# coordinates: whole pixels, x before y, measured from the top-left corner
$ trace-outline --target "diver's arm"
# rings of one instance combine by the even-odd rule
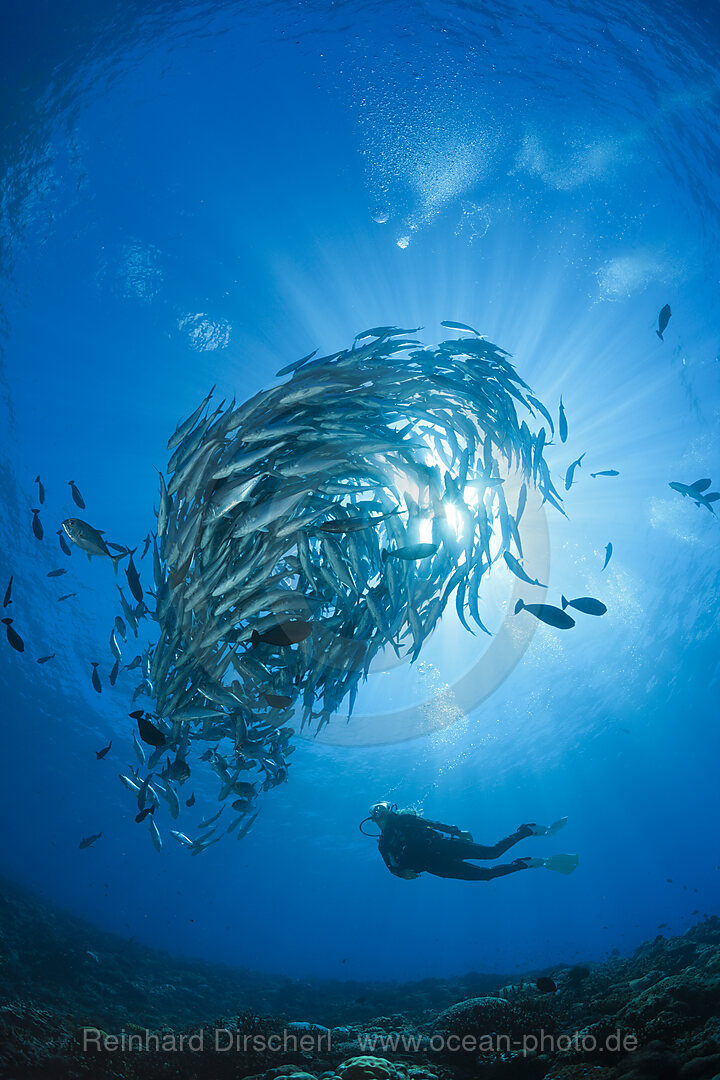
[[[378,843],[378,849],[385,864],[389,871],[394,875],[400,877],[405,877],[405,872],[397,865],[392,856],[387,838],[385,834],[381,834]]]
[[[434,831],[445,833],[451,836],[461,838],[469,836],[469,834],[458,827],[444,824],[439,822],[432,821],[425,819],[420,819],[430,828],[436,830]]]

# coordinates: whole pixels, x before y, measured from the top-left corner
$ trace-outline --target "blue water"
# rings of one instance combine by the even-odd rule
[[[2,146],[2,586],[14,574],[13,618],[27,645],[21,656],[0,641],[3,705],[0,727],[0,871],[99,926],[175,952],[286,974],[407,979],[475,970],[508,972],[627,951],[659,932],[676,933],[719,906],[717,838],[719,525],[716,517],[667,488],[670,481],[720,480],[720,279],[718,11],[714,5],[616,3],[237,3],[49,4],[30,0],[4,12],[0,46]],[[540,626],[519,662],[490,697],[434,735],[367,746],[341,745],[353,728],[337,717],[324,743],[300,738],[287,783],[267,793],[256,825],[241,844],[230,837],[195,859],[169,839],[158,856],[116,775],[130,760],[132,675],[110,687],[108,637],[117,606],[111,566],[61,554],[54,532],[73,511],[68,480],[79,483],[93,524],[132,545],[150,530],[167,437],[216,382],[221,397],[242,399],[273,383],[275,370],[317,347],[331,353],[373,324],[422,325],[424,341],[441,340],[443,318],[468,322],[512,353],[519,372],[555,412],[561,392],[570,423],[569,441],[546,452],[558,487],[571,460],[588,451],[566,503],[568,520],[549,512],[550,597],[598,595],[610,609],[604,619],[581,618],[571,634]],[[572,878],[536,871],[485,884],[392,878],[357,826],[372,801],[386,797],[467,829],[489,844],[526,821],[571,817],[557,839],[525,841],[518,854],[578,851],[581,865]],[[449,619],[428,653],[435,678],[452,687],[484,647]],[[417,670],[405,667],[365,690],[369,714],[427,695]],[[30,531],[39,472],[47,489],[42,544]],[[665,302],[674,312],[662,344],[653,331]],[[90,661],[101,659],[102,697],[90,685]],[[78,851],[79,837],[101,831],[96,848]],[[589,472],[617,468],[618,478],[591,480]],[[113,751],[101,762],[94,752],[113,738]],[[55,650],[56,661],[39,668],[34,659]],[[601,572],[607,541],[615,555]]]

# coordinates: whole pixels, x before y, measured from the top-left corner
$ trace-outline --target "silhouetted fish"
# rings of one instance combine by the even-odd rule
[[[515,557],[507,550],[503,555],[505,561],[510,570],[520,579],[531,585],[537,586],[543,588],[547,588],[537,579],[531,579]]]
[[[98,662],[91,662],[93,670],[91,678],[93,687],[97,693],[102,693],[102,687],[100,677],[97,670],[98,666]]]
[[[13,576],[11,576],[8,583],[4,597],[3,607],[9,606],[12,602],[12,594]]]
[[[66,541],[64,531],[60,528],[57,532],[61,549],[66,556],[71,556],[72,553],[70,548]]]
[[[585,451],[578,459],[571,463],[566,472],[565,479],[565,489],[569,491],[573,483],[575,470],[581,466],[581,462],[585,455]]]
[[[526,610],[542,622],[559,629],[569,629],[575,625],[575,621],[564,611],[552,605],[538,604],[534,604],[526,605],[522,599],[518,599],[513,613],[518,614],[522,609]]]
[[[663,335],[671,316],[671,310],[669,304],[665,304],[660,311],[658,317],[658,328],[655,332],[662,342],[664,340]]]
[[[589,597],[581,597],[568,601],[563,594],[561,598],[561,602],[563,610],[569,606],[583,613],[596,616],[600,616],[606,613],[607,609],[603,603],[596,599]]]
[[[41,505],[45,502],[45,489],[43,484],[39,475],[34,479],[38,486],[38,498]]]
[[[561,442],[565,443],[568,436],[568,425],[561,395],[560,399],[559,410],[559,431]]]
[[[82,496],[74,482],[72,480],[68,482],[71,487],[71,492],[73,500],[80,509],[85,509],[86,505]]]
[[[82,838],[78,846],[80,849],[92,847],[96,841],[102,836],[102,832],[97,834],[93,834],[87,837]]]
[[[39,517],[40,509],[32,509],[33,518],[32,521],[32,527],[33,533],[38,540],[42,540],[44,535],[43,527]]]
[[[18,633],[13,629],[12,624],[13,620],[10,618],[5,618],[1,620],[6,627],[7,638],[9,643],[15,651],[22,653],[25,647],[22,639]]]
[[[292,703],[292,698],[288,696],[270,693],[263,693],[263,696],[268,704],[272,708],[283,709],[289,707]]]
[[[539,992],[545,994],[556,993],[557,989],[557,985],[552,978],[546,977],[541,977],[537,979],[536,985]]]
[[[613,546],[611,541],[606,545],[605,552],[605,557],[604,564],[602,570],[606,568],[612,556],[613,552]]]
[[[140,738],[146,743],[155,747],[160,747],[166,745],[166,740],[165,736],[150,720],[146,718],[144,711],[140,710],[130,714],[131,717],[137,721]]]
[[[604,470],[590,474],[591,478],[602,477],[611,477],[618,476],[619,474],[618,470],[613,469]]]
[[[96,752],[96,758],[101,761],[108,753],[112,746],[112,739],[108,744],[100,750]]]
[[[133,556],[135,549],[130,552],[128,564],[126,568],[126,574],[130,590],[134,598],[138,603],[142,603],[143,599],[143,592],[138,573],[133,560]]]

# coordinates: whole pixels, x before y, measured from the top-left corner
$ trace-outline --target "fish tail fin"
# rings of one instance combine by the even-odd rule
[[[251,636],[251,646],[255,647],[259,644],[260,638],[259,633],[257,629],[253,628]]]
[[[661,341],[665,341],[664,340],[662,333],[658,330],[655,331]]]
[[[562,610],[565,610],[568,605],[568,601],[564,595],[562,595],[561,598],[561,602]]]
[[[118,565],[120,560],[123,556],[121,553],[116,555],[110,555],[111,563],[112,561],[115,576],[117,577],[118,573]],[[87,557],[90,558],[90,556]]]
[[[387,563],[388,557],[388,551],[387,549],[383,549],[381,553],[381,556],[383,564]]]
[[[39,514],[40,510],[39,509],[31,508],[31,512],[34,514]]]
[[[524,602],[522,599],[518,599],[514,610],[514,614],[518,614],[524,607]]]

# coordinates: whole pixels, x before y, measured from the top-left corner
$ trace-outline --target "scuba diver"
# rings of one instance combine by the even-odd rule
[[[548,827],[532,823],[521,825],[513,834],[491,846],[476,844],[471,834],[455,827],[424,819],[412,810],[398,811],[397,806],[385,801],[372,805],[369,816],[359,826],[364,835],[377,835],[379,852],[391,873],[405,879],[415,879],[423,872],[444,878],[477,881],[486,881],[530,868],[544,868],[569,875],[578,865],[578,856],[573,854],[563,854],[542,858],[522,857],[510,863],[487,867],[476,866],[465,861],[496,859],[521,840],[533,836],[553,836],[567,823],[567,817],[561,818]],[[362,827],[368,821],[378,824],[380,834],[365,833]]]

